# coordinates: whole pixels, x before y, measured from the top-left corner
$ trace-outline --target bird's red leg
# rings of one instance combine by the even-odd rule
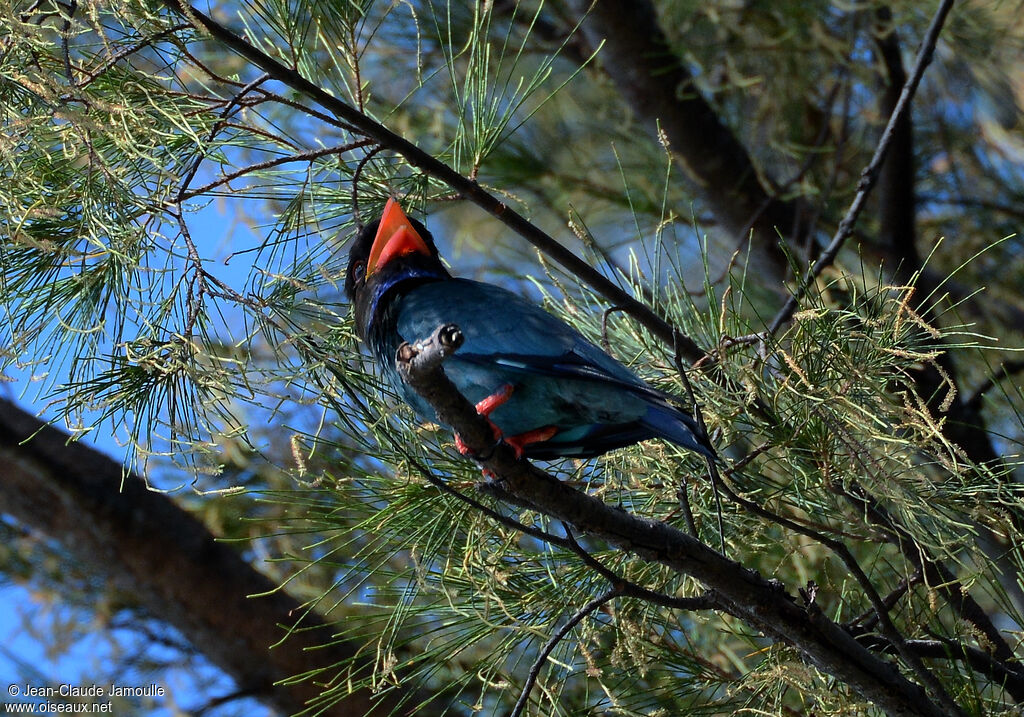
[[[473,453],[463,442],[460,435],[455,431],[454,437],[455,441],[455,445],[457,449],[460,453],[465,456],[469,456]]]
[[[516,458],[522,458],[525,446],[528,444],[546,441],[555,435],[558,430],[554,425],[528,431],[514,436],[503,438],[504,442],[511,446],[515,452]]]
[[[479,414],[487,419],[492,429],[495,441],[502,441],[502,432],[489,418],[490,413],[509,400],[514,390],[513,384],[505,384],[498,391],[491,395],[484,398],[476,404],[476,409]],[[471,456],[472,452],[464,443],[458,433],[455,433],[455,444],[458,451],[463,455]]]
[[[476,404],[476,409],[479,414],[487,419],[491,427],[496,441],[503,441],[512,447],[517,458],[521,458],[524,452],[524,447],[529,444],[548,440],[557,433],[557,428],[553,426],[543,427],[505,438],[500,430],[489,418],[490,413],[509,400],[514,390],[514,385],[506,384],[495,393],[484,398]],[[471,451],[463,442],[459,435],[455,432],[455,444],[460,453],[467,456],[471,455]],[[483,474],[487,475],[490,472],[485,470]]]
[[[478,413],[485,417],[487,417],[496,409],[508,401],[514,390],[513,384],[505,384],[495,393],[483,399],[476,404],[476,409]]]

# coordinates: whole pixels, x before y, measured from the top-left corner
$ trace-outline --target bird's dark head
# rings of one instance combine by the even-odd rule
[[[424,281],[449,278],[450,275],[441,262],[432,237],[421,222],[407,217],[395,199],[389,199],[381,218],[366,225],[356,237],[350,250],[345,290],[353,305],[357,332],[360,338],[366,339],[369,327],[377,313],[394,296],[401,286]]]

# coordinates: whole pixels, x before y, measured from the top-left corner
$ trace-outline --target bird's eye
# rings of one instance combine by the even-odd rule
[[[365,276],[366,262],[364,261],[357,261],[352,268],[352,279],[357,282],[362,282]]]

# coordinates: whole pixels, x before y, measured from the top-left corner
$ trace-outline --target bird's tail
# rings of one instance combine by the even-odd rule
[[[669,404],[650,405],[641,423],[655,435],[663,438],[683,447],[696,452],[718,463],[721,461],[706,435],[694,419]]]

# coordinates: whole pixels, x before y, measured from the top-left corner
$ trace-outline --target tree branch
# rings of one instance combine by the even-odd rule
[[[491,427],[443,373],[443,358],[458,349],[460,333],[455,325],[440,326],[431,337],[415,345],[403,344],[398,350],[397,367],[404,380],[431,404],[441,422],[453,427],[484,468],[498,477],[495,481],[481,484],[481,489],[511,503],[547,514],[599,539],[698,580],[709,588],[717,606],[774,640],[793,646],[818,668],[850,686],[891,715],[946,715],[945,711],[933,704],[920,686],[906,679],[891,665],[873,655],[811,603],[800,607],[781,585],[731,561],[689,535],[666,524],[613,507],[562,482],[517,456],[509,445],[495,441]]]
[[[124,473],[122,465],[36,419],[7,400],[0,400],[0,510],[21,522],[58,540],[76,557],[97,567],[115,584],[137,597],[149,614],[174,626],[206,657],[235,680],[241,690],[249,692],[281,713],[295,713],[320,696],[321,688],[311,680],[276,683],[354,658],[358,646],[333,637],[325,622],[244,561],[234,549],[219,541],[198,521],[163,494],[150,491],[141,477]],[[397,695],[375,697],[369,690],[358,690],[344,698],[324,714],[390,714],[399,705]],[[288,634],[279,626],[297,623],[301,615],[302,628]],[[367,662],[358,662],[364,672],[372,668]]]
[[[846,214],[841,221],[831,242],[819,256],[797,286],[786,303],[770,324],[768,330],[770,334],[775,334],[783,324],[789,321],[806,292],[824,269],[832,264],[846,240],[850,237],[869,195],[875,184],[889,148],[903,122],[926,68],[931,61],[937,41],[954,0],[943,0],[935,14],[922,42],[909,78],[903,87],[898,100],[869,163],[862,173],[857,192]]]
[[[575,5],[583,21],[581,27],[591,46],[601,46],[600,63],[622,95],[652,134],[658,128],[662,131],[677,162],[692,180],[701,197],[726,231],[734,238],[744,239],[752,230],[757,244],[765,251],[779,277],[784,277],[788,270],[788,261],[779,244],[779,235],[790,237],[792,245],[799,246],[802,241],[797,202],[784,200],[765,189],[749,153],[700,92],[689,70],[672,50],[659,24],[655,8],[649,0],[579,0]]]
[[[894,27],[891,12],[887,6],[876,9],[875,40],[887,74],[885,87],[879,107],[886,116],[895,117],[890,145],[879,172],[878,184],[879,222],[879,243],[896,258],[894,272],[899,277],[908,277],[920,267],[921,262],[916,245],[916,208],[913,153],[914,139],[912,113],[909,108],[897,115],[898,104],[902,88],[906,85],[907,77],[902,59],[899,36]]]
[[[444,183],[506,225],[612,303],[621,307],[666,344],[672,345],[678,332],[669,321],[625,291],[473,180],[464,176],[451,167],[385,127],[357,109],[330,94],[295,70],[284,65],[183,0],[163,0],[165,5],[280,82],[311,99],[364,135],[403,157],[411,166]],[[682,341],[685,356],[693,362],[705,354],[693,341],[683,336]]]
[[[846,544],[770,511],[736,494],[724,480],[720,487],[730,499],[752,513],[818,542],[836,554],[851,573],[872,605],[875,618],[880,624],[883,634],[910,668],[950,715],[963,714],[941,684],[920,661],[917,655],[905,647],[905,639],[890,618],[888,603],[882,599]]]
[[[181,192],[178,197],[178,201],[186,201],[248,174],[268,169],[285,164],[297,162],[311,162],[325,156],[342,154],[372,144],[372,140],[365,139],[347,143],[278,157],[249,165],[223,175],[200,187]]]
[[[675,609],[694,611],[716,609],[717,605],[714,596],[709,594],[689,597],[675,597],[644,588],[621,577],[605,566],[579,545],[572,533],[571,526],[563,522],[569,547],[582,559],[584,563],[608,580],[622,597],[633,597],[654,604]]]

